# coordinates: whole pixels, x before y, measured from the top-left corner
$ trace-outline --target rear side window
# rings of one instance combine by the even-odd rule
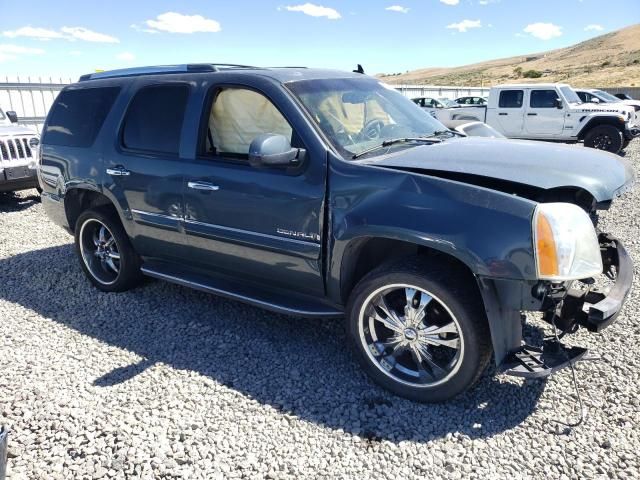
[[[49,115],[43,137],[44,144],[74,147],[90,147],[94,142],[120,90],[120,87],[103,87],[72,90],[66,90],[60,93]]]
[[[177,154],[179,150],[180,137],[189,91],[187,85],[163,85],[146,87],[137,92],[130,104],[125,117],[122,138],[123,146],[128,149],[170,154]]]
[[[556,108],[557,104],[558,96],[557,92],[554,90],[532,90],[531,93],[530,103],[530,107],[535,108]]]
[[[500,92],[499,103],[499,108],[521,108],[523,104],[523,98],[524,94],[523,90],[504,90]]]

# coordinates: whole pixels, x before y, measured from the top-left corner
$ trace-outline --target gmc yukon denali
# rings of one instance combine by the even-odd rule
[[[632,186],[635,177],[627,161],[607,153],[577,147],[493,138],[466,138],[445,128],[409,100],[377,80],[361,74],[302,68],[264,68],[209,64],[123,69],[86,75],[60,93],[45,122],[39,174],[48,217],[72,233],[81,268],[96,288],[109,293],[132,289],[145,275],[242,301],[273,311],[308,317],[345,317],[349,340],[364,370],[381,386],[416,401],[445,401],[474,385],[493,357],[500,372],[528,377],[545,376],[580,359],[587,350],[553,341],[527,346],[522,337],[522,311],[540,311],[561,335],[582,327],[597,333],[616,319],[631,286],[633,267],[621,242],[595,228],[597,213]],[[614,281],[607,291],[594,288],[594,279],[607,275]]]

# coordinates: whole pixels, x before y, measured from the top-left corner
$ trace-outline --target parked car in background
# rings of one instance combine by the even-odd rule
[[[607,92],[596,89],[574,89],[580,98],[585,103],[589,103],[613,105],[625,105],[632,116],[632,120],[631,123],[635,125],[640,125],[640,100],[626,99],[621,99]]]
[[[456,98],[455,102],[461,105],[486,105],[487,101],[488,100],[484,97],[476,96],[468,96],[464,97]]]
[[[578,360],[587,350],[551,342],[540,349],[523,345],[521,311],[540,311],[564,333],[583,327],[597,332],[614,322],[631,286],[633,266],[620,241],[596,230],[591,217],[634,184],[634,174],[627,161],[606,153],[555,145],[490,138],[460,138],[395,90],[366,75],[315,69],[232,67],[206,64],[131,69],[86,75],[58,95],[44,126],[41,169],[44,208],[51,220],[74,234],[79,263],[89,280],[100,290],[112,292],[133,289],[145,275],[239,300],[274,311],[309,317],[345,317],[349,340],[364,370],[381,386],[415,401],[444,401],[473,386],[493,357],[501,372],[528,377],[543,377]],[[614,281],[609,294],[571,288],[574,282],[608,273]]]
[[[36,174],[39,146],[39,135],[27,127],[17,125],[18,118],[15,112],[11,111],[3,112],[0,108],[0,192],[16,191],[33,188],[38,188],[38,182]]]
[[[461,106],[454,101],[444,98],[422,97],[413,98],[412,101],[427,112],[433,117],[437,119],[448,118],[448,115],[440,115],[440,112],[445,109],[458,108]]]
[[[584,142],[585,146],[617,153],[626,146],[629,140],[640,134],[640,128],[634,123],[635,117],[631,106],[620,104],[584,104],[572,88],[565,84],[516,84],[491,87],[488,104],[484,106],[468,106],[455,109],[439,109],[438,118],[445,122],[452,120],[474,120],[486,123],[509,138],[555,141],[571,143]]]
[[[615,97],[622,100],[634,100],[634,98],[629,95],[625,93],[618,93],[614,94]]]

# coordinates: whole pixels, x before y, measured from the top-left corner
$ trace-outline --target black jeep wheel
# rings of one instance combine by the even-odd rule
[[[591,129],[584,138],[584,144],[586,147],[604,150],[613,153],[618,153],[623,147],[623,133],[615,127],[610,125],[600,125]]]
[[[82,269],[91,282],[99,289],[106,292],[118,292],[128,290],[139,284],[142,279],[142,274],[140,270],[140,260],[118,218],[110,212],[99,210],[89,210],[82,213],[77,220],[75,228],[75,245]]]
[[[419,402],[441,402],[449,399],[473,386],[488,365],[491,353],[490,336],[485,312],[477,290],[465,274],[447,266],[432,265],[415,256],[408,261],[380,267],[363,278],[352,292],[347,310],[348,333],[358,359],[369,376],[381,386],[403,397]]]

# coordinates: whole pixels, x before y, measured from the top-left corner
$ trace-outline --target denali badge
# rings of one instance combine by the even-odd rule
[[[284,235],[298,239],[316,241],[320,241],[320,236],[317,234],[311,234],[303,232],[298,232],[285,229],[277,228],[277,234]]]

